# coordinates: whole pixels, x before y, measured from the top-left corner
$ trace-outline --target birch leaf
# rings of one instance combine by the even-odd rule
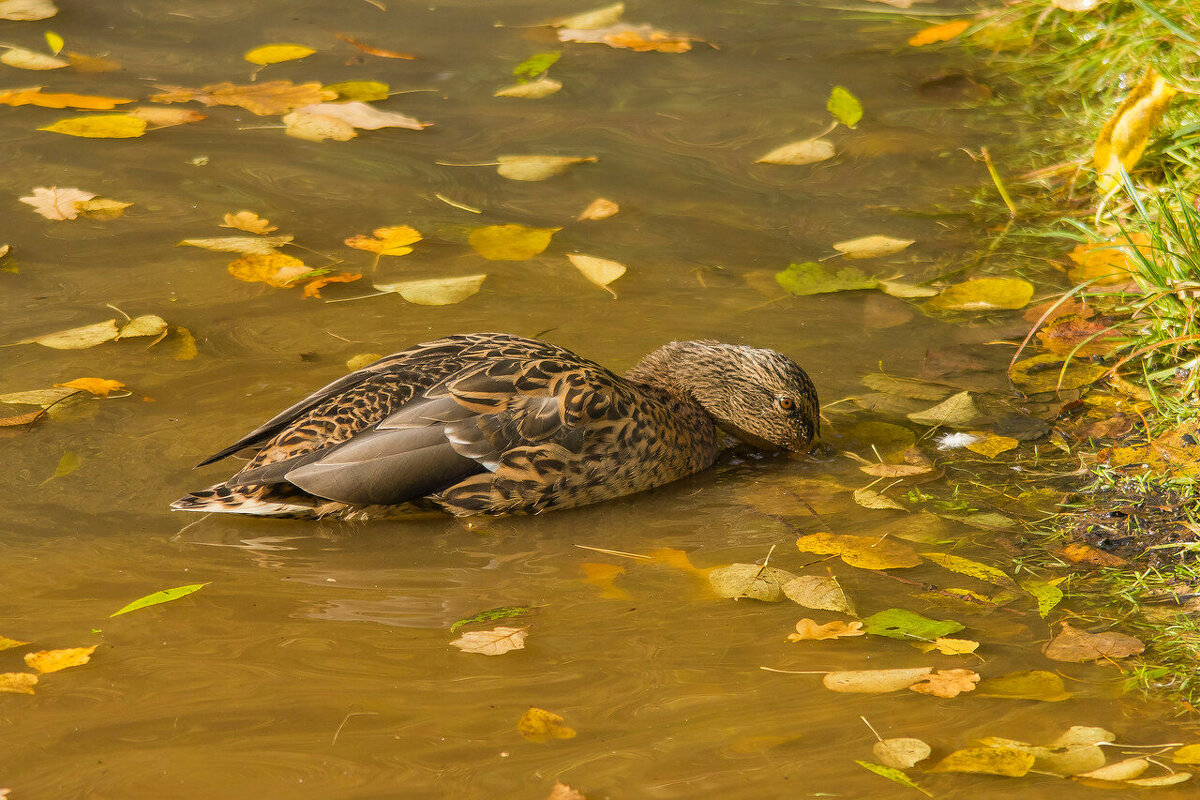
[[[875,743],[873,747],[873,753],[881,762],[887,766],[899,769],[907,769],[928,758],[932,751],[929,745],[920,739],[904,737],[884,739]]]
[[[478,253],[489,260],[506,261],[516,261],[530,259],[542,253],[548,246],[552,236],[561,228],[537,228],[516,224],[504,224],[480,227],[472,230],[468,238],[469,245]]]
[[[755,564],[737,563],[728,566],[716,568],[710,571],[708,577],[714,591],[721,597],[736,600],[744,598],[759,600],[765,602],[778,602],[784,598],[783,586],[797,577],[793,573],[773,567]]]
[[[825,610],[856,615],[854,608],[836,578],[823,576],[799,576],[783,584],[782,591],[787,598],[798,604],[810,609]]]

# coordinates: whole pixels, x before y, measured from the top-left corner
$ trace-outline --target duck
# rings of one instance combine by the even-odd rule
[[[804,452],[812,447],[820,434],[818,394],[811,378],[795,361],[777,351],[710,340],[673,341],[651,352],[622,376],[553,343],[504,333],[471,333],[421,343],[375,361],[324,386],[197,465],[203,467],[236,454],[249,460],[226,481],[186,495],[172,504],[175,510],[232,513],[272,517],[365,519],[383,515],[409,504],[439,509],[457,517],[519,515],[581,506],[655,488],[711,467],[721,451],[739,440],[761,451]]]

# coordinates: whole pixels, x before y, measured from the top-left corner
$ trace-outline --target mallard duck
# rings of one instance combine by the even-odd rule
[[[778,352],[708,340],[672,342],[652,352],[622,377],[559,346],[500,332],[452,336],[409,347],[328,384],[198,465],[203,466],[245,450],[250,461],[228,481],[183,497],[171,505],[179,510],[293,517],[367,517],[408,502],[431,504],[457,516],[523,514],[584,505],[653,488],[710,467],[723,447],[724,432],[759,448],[800,452],[809,449],[819,433],[818,398],[811,379],[795,362]]]

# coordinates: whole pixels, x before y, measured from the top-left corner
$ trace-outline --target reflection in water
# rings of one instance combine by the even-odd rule
[[[209,518],[196,522],[165,511],[171,499],[217,472],[191,473],[192,463],[343,371],[352,355],[390,352],[449,333],[492,329],[544,337],[621,371],[664,341],[708,337],[779,349],[804,364],[828,399],[859,390],[856,377],[883,362],[894,374],[914,374],[929,346],[997,338],[994,329],[951,329],[868,292],[780,300],[772,274],[790,262],[830,257],[830,243],[873,233],[915,239],[918,245],[868,269],[917,279],[943,271],[975,233],[960,218],[915,215],[954,202],[984,174],[957,152],[997,140],[980,114],[920,96],[913,87],[942,67],[937,53],[894,51],[908,29],[803,4],[662,2],[629,8],[628,17],[717,42],[677,56],[568,44],[553,71],[564,91],[536,102],[491,97],[528,55],[560,47],[540,21],[582,10],[557,0],[416,2],[124,2],[68,5],[49,22],[5,23],[6,42],[37,49],[50,29],[75,49],[119,60],[121,73],[38,75],[48,90],[144,98],[157,86],[250,81],[242,51],[269,42],[305,42],[318,54],[264,69],[258,80],[384,80],[398,93],[381,105],[436,123],[426,131],[367,131],[349,143],[288,139],[276,121],[231,108],[208,109],[209,119],[127,140],[84,140],[35,131],[68,113],[23,106],[0,115],[10,198],[37,186],[72,186],[134,203],[122,219],[51,222],[10,206],[8,240],[20,272],[3,275],[11,340],[111,318],[110,303],[133,315],[155,312],[198,337],[199,357],[176,361],[166,343],[114,342],[81,352],[9,347],[0,366],[3,392],[44,387],[85,375],[123,380],[134,395],[97,403],[94,417],[54,420],[3,440],[5,634],[47,648],[101,644],[89,665],[43,676],[34,696],[2,694],[5,775],[14,797],[518,797],[542,800],[556,777],[597,797],[901,797],[908,793],[851,763],[873,758],[863,715],[885,736],[923,737],[941,754],[983,735],[1048,742],[1069,724],[1105,725],[1127,742],[1180,741],[1154,710],[1114,697],[1111,668],[1047,664],[1036,652],[1049,631],[1037,617],[943,608],[876,574],[826,562],[867,614],[893,605],[960,620],[985,643],[982,673],[1059,667],[1079,694],[1065,703],[831,694],[813,676],[766,673],[759,666],[802,671],[919,666],[930,660],[902,641],[786,643],[799,615],[796,606],[717,600],[702,577],[674,567],[580,550],[575,543],[639,554],[675,547],[700,567],[759,560],[797,571],[813,559],[791,545],[797,535],[826,529],[920,539],[933,549],[987,536],[945,520],[858,508],[848,498],[862,477],[848,461],[782,460],[727,464],[658,491],[583,509],[468,528],[436,516],[359,525]],[[228,277],[223,255],[174,246],[181,238],[222,235],[222,215],[251,208],[310,249],[370,272],[370,254],[347,251],[341,240],[382,225],[411,224],[427,235],[421,250],[378,269],[384,279],[490,272],[483,291],[458,307],[409,306],[395,296],[328,304]],[[858,130],[830,133],[840,156],[805,168],[753,164],[768,149],[820,132],[831,85],[850,87],[868,111]],[[449,647],[453,622],[501,606],[528,606],[526,649],[493,659]],[[1039,775],[1022,780],[927,775],[920,780],[942,797],[1104,797],[1107,793]],[[546,254],[526,262],[484,262],[464,244],[472,227],[510,222],[563,228]],[[522,153],[598,156],[599,161],[542,183],[507,182],[490,167],[444,167]],[[562,254],[578,251],[628,264],[615,301],[582,278]],[[522,740],[515,723],[531,704],[563,715],[579,736],[543,744]],[[112,610],[156,589],[210,581],[186,599],[111,619]],[[613,598],[580,579],[588,561],[623,565]],[[332,33],[421,56],[412,62],[361,56]],[[618,201],[622,213],[601,222],[572,221],[598,195]],[[75,472],[47,481],[65,450],[81,459]],[[22,670],[20,647],[3,653],[0,671]],[[921,566],[909,579],[940,582],[946,576]],[[436,193],[484,210],[478,215],[442,203]],[[331,299],[367,293],[349,285],[328,290]],[[9,87],[33,82],[5,66]]]

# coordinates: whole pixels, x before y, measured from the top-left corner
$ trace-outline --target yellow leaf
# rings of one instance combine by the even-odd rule
[[[979,434],[985,438],[966,444],[967,449],[991,459],[995,458],[1000,454],[1013,449],[1019,445],[1019,441],[1014,438],[992,434]]]
[[[939,311],[1013,310],[1023,308],[1033,296],[1033,285],[1021,278],[985,277],[950,286],[925,304],[926,308]]]
[[[122,216],[124,210],[133,204],[110,199],[98,197],[76,203],[76,207],[80,214],[95,219],[112,219]]]
[[[597,157],[576,157],[529,155],[502,155],[497,157],[499,175],[511,180],[524,181],[540,181],[561,173],[575,164],[597,162]]]
[[[374,288],[379,291],[398,293],[404,300],[414,304],[436,306],[453,304],[461,302],[477,293],[486,278],[486,273],[460,277],[417,280],[375,284]]]
[[[40,71],[57,69],[70,66],[70,61],[18,47],[9,47],[0,57],[0,62],[13,67],[22,69]]]
[[[31,652],[24,655],[25,664],[41,673],[48,673],[88,663],[97,646],[83,647]]]
[[[239,280],[250,282],[261,282],[277,288],[287,288],[301,276],[312,270],[299,259],[279,252],[269,253],[247,253],[228,265],[228,272]]]
[[[362,101],[366,102],[384,100],[388,97],[390,90],[389,84],[379,81],[348,81],[323,86],[323,90],[335,92],[338,100]]]
[[[292,241],[293,237],[289,235],[280,235],[276,236],[250,237],[239,236],[187,239],[179,241],[176,246],[192,246],[218,252],[233,252],[245,254],[269,254],[277,252],[276,248]]]
[[[922,558],[908,545],[886,538],[826,533],[807,534],[798,538],[797,546],[801,551],[822,554],[838,555],[849,565],[867,569],[884,569],[912,567],[922,563]]]
[[[64,350],[85,349],[115,339],[118,334],[115,318],[104,322],[65,330],[19,341],[18,344],[37,343],[50,348]]]
[[[362,274],[341,273],[336,274],[320,276],[304,284],[303,293],[303,297],[320,298],[320,289],[329,284],[334,283],[345,283],[355,281],[362,278]]]
[[[179,337],[179,340],[175,347],[175,351],[172,357],[176,360],[182,361],[194,359],[199,353],[196,338],[187,327],[177,326],[176,331]]]
[[[517,729],[521,736],[532,741],[543,742],[553,738],[558,739],[567,739],[574,738],[577,734],[575,730],[566,725],[563,717],[540,708],[530,707],[518,722]]]
[[[38,681],[38,677],[35,673],[13,672],[0,673],[0,692],[30,694],[34,694],[34,687]]]
[[[1151,133],[1160,121],[1178,91],[1151,67],[1147,71],[1143,79],[1124,100],[1112,118],[1105,124],[1097,138],[1094,148],[1094,162],[1100,190],[1106,192],[1120,184],[1120,172],[1132,170],[1147,146]]]
[[[1020,777],[1026,774],[1033,765],[1036,759],[1035,754],[1027,750],[1010,747],[977,747],[959,750],[951,753],[939,763],[929,768],[929,772],[951,772],[1000,775],[1010,777]]]
[[[833,247],[849,259],[861,259],[870,258],[893,254],[903,250],[913,244],[913,240],[896,239],[891,237],[879,235],[873,235],[850,240],[834,243]]]
[[[12,106],[31,105],[49,108],[74,108],[90,110],[110,110],[119,104],[134,102],[130,99],[99,96],[93,96],[64,93],[55,94],[43,92],[39,89],[6,90],[0,91],[0,104]]]
[[[146,121],[126,114],[112,114],[62,119],[39,130],[86,138],[135,138],[143,135],[147,127]]]
[[[243,210],[234,214],[226,212],[220,227],[232,228],[255,234],[266,234],[277,230],[277,226],[271,225],[269,221],[248,210]]]
[[[558,33],[559,40],[565,42],[600,43],[616,48],[629,49],[640,52],[684,53],[689,51],[694,37],[661,31],[648,24],[639,25],[624,23],[616,23],[607,27],[582,29],[574,28],[562,28]]]
[[[612,216],[619,212],[620,208],[618,204],[600,196],[590,203],[587,208],[576,217],[577,220],[601,220]]]
[[[1082,388],[1100,379],[1109,370],[1102,365],[1071,360],[1064,371],[1063,367],[1066,360],[1062,357],[1046,353],[1016,362],[1010,370],[1010,380],[1027,393],[1049,392]]]
[[[337,117],[297,110],[283,115],[286,135],[310,141],[319,142],[329,139],[344,141],[357,137],[357,133],[352,125]]]
[[[164,319],[157,315],[149,314],[132,318],[121,327],[117,338],[122,339],[153,336],[157,337],[163,335],[169,326]]]
[[[866,635],[861,621],[854,621],[848,622],[837,620],[821,625],[810,619],[804,617],[796,625],[796,632],[788,635],[787,640],[792,642],[808,640],[825,640]]]
[[[502,88],[494,92],[492,96],[531,99],[539,99],[555,93],[561,90],[562,82],[546,77],[539,79]]]
[[[337,98],[337,92],[322,89],[321,84],[312,82],[296,85],[289,81],[283,80],[241,86],[226,82],[205,86],[198,90],[181,87],[163,87],[167,90],[151,97],[152,102],[163,103],[197,101],[209,106],[223,105],[238,106],[261,116],[287,113],[290,109]]]
[[[579,565],[584,574],[583,582],[595,586],[601,590],[601,597],[608,599],[627,599],[631,596],[624,589],[615,586],[615,579],[626,572],[625,568],[619,565],[604,563],[587,562]]]
[[[68,382],[55,384],[55,387],[72,388],[79,389],[101,397],[107,397],[111,392],[125,389],[125,385],[121,381],[97,378],[79,378]]]
[[[29,644],[29,642],[17,640],[2,636],[0,636],[0,650],[10,649],[16,647]]]
[[[487,655],[499,655],[515,650],[524,648],[524,640],[527,634],[527,629],[501,626],[487,631],[474,631],[464,634],[450,644],[466,652]]]
[[[1135,248],[1148,258],[1151,254],[1151,247],[1148,235],[1137,231],[1127,238],[1104,242],[1081,244],[1076,247],[1067,255],[1077,266],[1068,270],[1068,278],[1074,283],[1094,282],[1099,285],[1107,285],[1127,283],[1132,280],[1131,273],[1135,271],[1130,252]]]
[[[905,507],[884,495],[873,490],[862,488],[854,491],[852,496],[856,503],[866,508],[884,510],[895,510],[908,511]]]
[[[567,254],[568,260],[592,283],[607,290],[615,299],[616,295],[607,285],[626,273],[626,267],[618,262],[579,254]]]
[[[907,41],[910,46],[918,47],[953,39],[965,31],[970,27],[970,20],[958,20],[928,27],[920,31]]]
[[[548,23],[552,26],[586,30],[604,28],[616,23],[621,17],[625,9],[625,5],[622,1],[614,4],[594,9]]]
[[[62,36],[51,31],[45,31],[44,37],[52,53],[57,56],[63,49],[65,42]]]
[[[960,655],[972,653],[979,647],[979,642],[971,640],[943,637],[939,637],[933,642],[918,643],[917,648],[925,653],[935,650],[946,655]]]
[[[383,255],[401,256],[412,252],[413,248],[408,246],[422,240],[422,234],[410,226],[403,225],[376,228],[372,233],[375,239],[362,235],[353,236],[343,240],[345,244],[354,248]]]
[[[509,260],[514,261],[530,259],[543,252],[548,246],[552,236],[561,228],[535,228],[517,224],[504,224],[483,227],[472,230],[468,238],[470,246],[481,255],[490,260]]]
[[[383,354],[375,353],[363,353],[351,357],[346,363],[346,368],[351,372],[356,371],[373,363],[383,357]]]
[[[248,62],[259,65],[266,65],[304,58],[316,52],[314,49],[302,45],[290,44],[273,44],[258,47],[246,52],[243,57]]]

